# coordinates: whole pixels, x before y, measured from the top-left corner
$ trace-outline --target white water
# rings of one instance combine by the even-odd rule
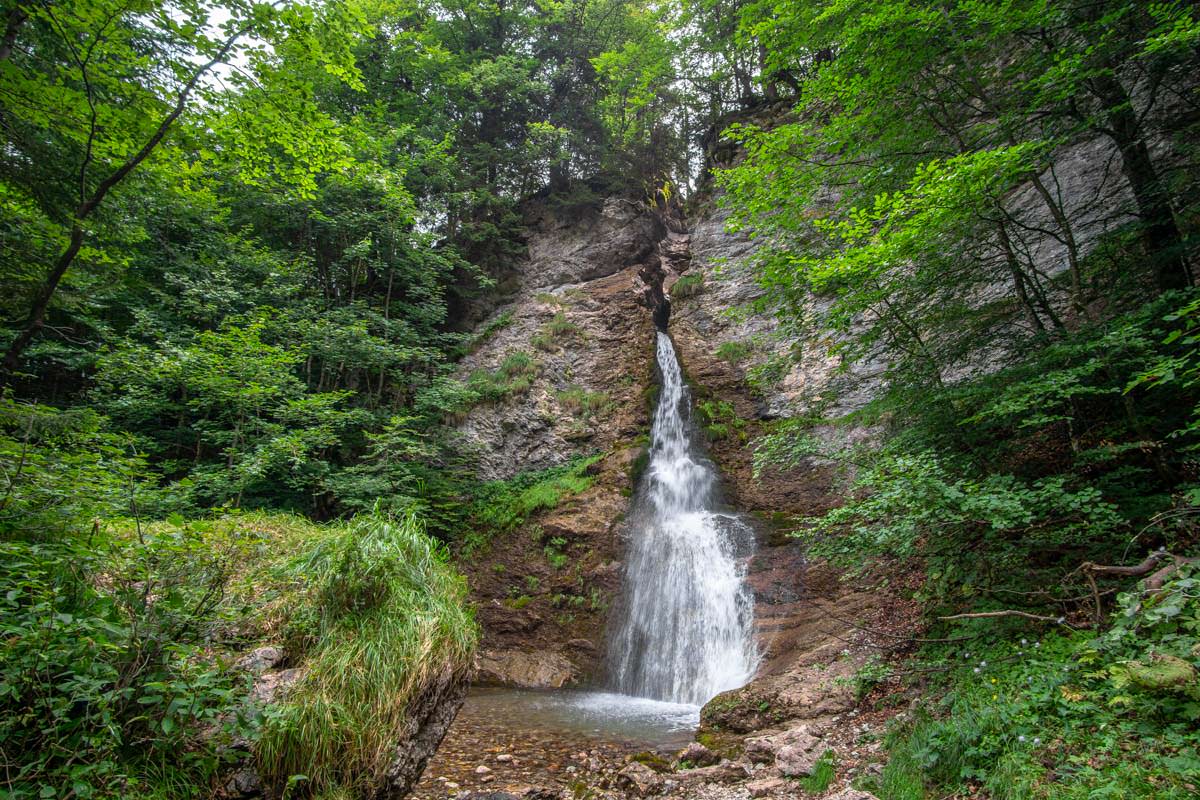
[[[627,695],[698,706],[725,690],[740,687],[752,677],[757,661],[752,632],[753,604],[737,555],[752,542],[752,531],[740,516],[717,510],[715,469],[695,443],[695,432],[690,417],[690,398],[670,337],[658,331],[657,356],[663,384],[651,432],[650,460],[638,507],[633,514],[633,537],[627,563],[624,615],[610,646],[610,671],[615,689]]]

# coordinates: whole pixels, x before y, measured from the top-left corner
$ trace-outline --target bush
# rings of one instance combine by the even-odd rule
[[[944,668],[939,686],[946,693],[933,708],[894,728],[889,737],[891,757],[875,789],[883,800],[923,798],[927,789],[942,795],[967,781],[982,785],[988,796],[1003,800],[1031,798],[1153,797],[1165,799],[1191,797],[1200,774],[1200,739],[1193,724],[1200,711],[1200,653],[1194,645],[1200,635],[1200,602],[1195,591],[1200,582],[1194,567],[1186,564],[1158,593],[1148,596],[1133,591],[1122,596],[1107,630],[1099,634],[1067,629],[1037,635],[1014,627],[986,639],[970,635],[997,631],[988,620],[972,620],[957,629],[967,643],[926,647],[921,656],[932,668]]]
[[[555,508],[567,496],[581,493],[591,486],[593,479],[588,470],[600,457],[595,456],[575,461],[569,464],[540,471],[523,473],[509,480],[486,483],[478,486],[474,493],[475,499],[470,512],[471,528],[465,539],[466,549],[471,550],[484,545],[491,536],[508,532],[520,526],[534,513]]]
[[[683,299],[697,295],[704,289],[704,276],[700,273],[689,273],[680,277],[673,285],[670,290],[670,295],[672,299]]]
[[[721,344],[714,352],[717,357],[726,361],[735,366],[746,360],[754,349],[752,343],[744,341],[729,341]]]
[[[235,735],[250,734],[238,702],[243,692],[206,650],[232,569],[245,557],[247,542],[224,525],[168,525],[143,530],[133,523],[118,532],[99,527],[86,537],[66,533],[56,542],[0,541],[0,634],[5,644],[0,656],[0,736],[8,767],[0,784],[10,797],[135,797],[153,793],[164,768],[183,787],[173,796],[187,796],[199,790],[231,756],[225,747]]]
[[[378,787],[391,761],[395,743],[403,734],[408,705],[445,672],[466,672],[478,633],[467,604],[467,586],[448,564],[447,554],[426,536],[420,520],[412,514],[394,520],[362,516],[348,524],[309,530],[315,536],[302,553],[271,572],[280,587],[301,589],[302,602],[288,624],[303,631],[291,639],[306,644],[305,673],[280,705],[269,707],[256,753],[263,774],[280,787],[294,775],[303,775],[305,791],[324,792],[336,790],[367,796]]]

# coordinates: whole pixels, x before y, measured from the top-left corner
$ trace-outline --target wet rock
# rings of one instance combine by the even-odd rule
[[[282,649],[274,646],[265,646],[256,649],[238,659],[235,664],[235,669],[257,675],[261,674],[280,665],[284,659],[284,653]]]
[[[683,762],[699,767],[706,767],[716,764],[720,761],[720,757],[702,744],[698,742],[692,742],[683,750],[678,754],[677,761],[682,763]]]
[[[482,685],[500,685],[527,688],[561,688],[575,677],[575,669],[572,663],[561,654],[546,652],[528,652],[517,650],[488,650],[480,653],[476,658],[477,682]]]
[[[392,752],[392,757],[381,784],[374,795],[381,800],[406,797],[412,790],[424,771],[426,765],[443,740],[465,699],[467,686],[467,674],[452,670],[445,670],[428,683],[422,692],[409,703],[403,728],[398,732]]]
[[[660,775],[648,767],[638,762],[631,762],[622,768],[617,774],[617,784],[619,788],[623,788],[631,791],[639,797],[646,797],[657,793],[663,788],[663,780]]]

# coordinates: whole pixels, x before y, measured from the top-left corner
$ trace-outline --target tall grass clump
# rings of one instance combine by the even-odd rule
[[[704,277],[702,273],[690,273],[682,276],[677,280],[670,290],[670,294],[673,299],[682,299],[697,295],[704,289]]]
[[[281,702],[267,709],[257,753],[262,774],[279,787],[291,781],[311,793],[345,791],[367,796],[380,786],[403,730],[411,704],[449,672],[463,673],[469,664],[478,632],[468,605],[466,583],[448,565],[446,553],[425,533],[421,520],[412,514],[393,520],[367,515],[344,525],[330,526],[299,556],[281,565],[278,578],[308,586],[303,602],[288,623],[290,640],[308,648],[302,677]]]

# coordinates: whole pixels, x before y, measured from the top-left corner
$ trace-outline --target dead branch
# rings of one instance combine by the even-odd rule
[[[945,616],[939,616],[939,620],[946,621],[962,619],[981,618],[1018,617],[1059,624],[1066,625],[1064,618],[1039,615],[1017,610],[1002,610],[996,611],[968,613]]]

